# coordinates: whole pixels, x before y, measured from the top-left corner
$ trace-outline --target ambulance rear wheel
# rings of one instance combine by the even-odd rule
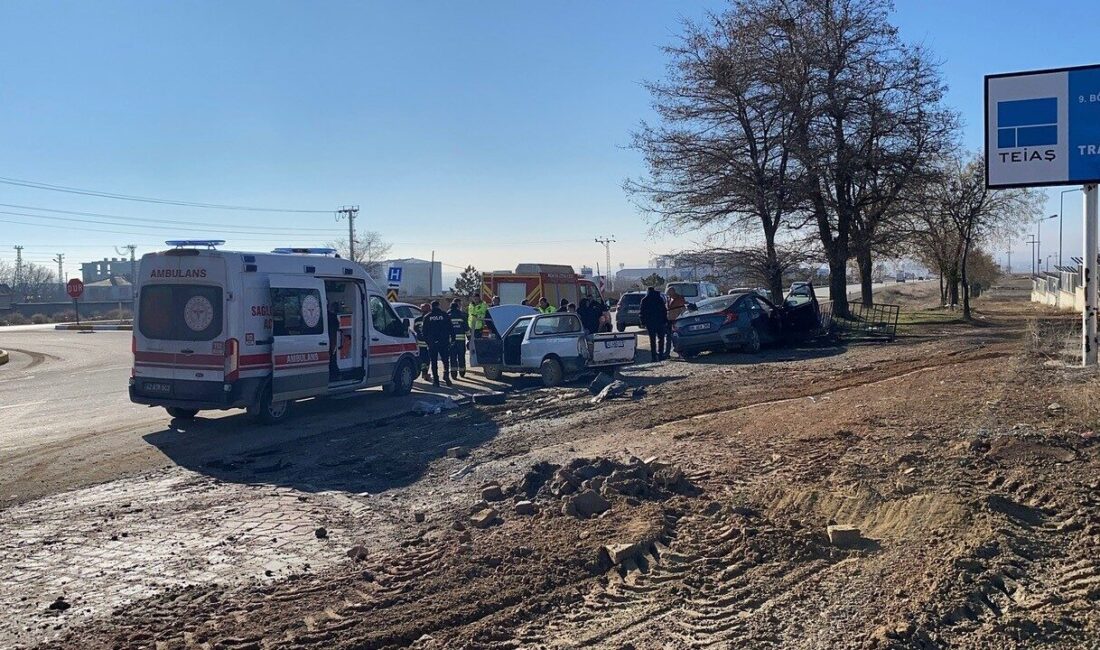
[[[166,407],[167,414],[174,419],[191,420],[197,415],[198,411],[194,409],[188,409],[176,407]]]
[[[285,401],[273,402],[269,387],[263,393],[256,404],[248,408],[248,412],[261,423],[266,424],[275,424],[286,420],[290,413],[290,401]]]
[[[394,375],[394,380],[392,384],[387,385],[384,389],[387,393],[393,396],[401,396],[410,393],[413,387],[416,376],[416,368],[412,362],[407,359],[399,363]]]
[[[486,379],[493,381],[498,381],[503,377],[503,372],[501,367],[497,365],[487,365],[483,367],[483,373]]]

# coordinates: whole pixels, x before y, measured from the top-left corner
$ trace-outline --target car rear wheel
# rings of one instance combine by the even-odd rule
[[[758,332],[753,327],[749,332],[749,336],[748,340],[743,347],[743,351],[750,354],[755,354],[759,352],[761,348],[761,343]]]
[[[617,323],[616,327],[619,333],[620,332],[624,332],[626,328],[626,325],[621,323]]]
[[[248,408],[248,412],[261,423],[270,425],[284,421],[289,417],[291,409],[291,403],[288,401],[283,401],[273,402],[269,387],[263,393],[257,403]]]
[[[498,381],[502,378],[503,374],[502,368],[497,365],[487,365],[482,368],[485,378],[491,381]]]
[[[388,385],[385,389],[387,393],[393,396],[401,396],[410,393],[413,387],[416,376],[416,369],[411,361],[405,360],[400,363],[395,371],[393,383]]]
[[[690,350],[685,350],[683,351],[678,351],[679,356],[684,359],[690,359],[694,358],[698,356],[698,351]]]
[[[563,379],[563,369],[561,363],[555,359],[545,359],[540,366],[540,371],[543,385],[546,387],[553,387],[559,385]]]
[[[174,419],[191,420],[197,415],[198,410],[194,409],[188,409],[176,407],[166,407],[167,414]]]

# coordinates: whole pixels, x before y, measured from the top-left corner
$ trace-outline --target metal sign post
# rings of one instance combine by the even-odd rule
[[[78,303],[78,299],[82,294],[84,290],[84,283],[79,279],[73,278],[66,284],[66,290],[69,296],[73,299],[75,316],[77,325],[80,324],[79,310]]]
[[[1083,225],[1084,240],[1083,245],[1083,283],[1085,307],[1082,316],[1082,362],[1084,366],[1093,366],[1097,364],[1098,358],[1097,324],[1098,292],[1097,286],[1098,246],[1098,192],[1096,183],[1084,186]]]

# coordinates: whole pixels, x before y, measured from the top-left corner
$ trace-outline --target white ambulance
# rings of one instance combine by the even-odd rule
[[[380,386],[394,395],[409,393],[418,370],[416,342],[408,321],[398,318],[379,287],[359,264],[335,256],[333,249],[277,249],[271,253],[218,251],[221,240],[181,240],[165,242],[174,248],[144,255],[139,266],[132,344],[134,363],[129,391],[133,403],[165,407],[174,418],[192,418],[200,410],[244,408],[263,422],[274,423],[287,417],[293,400]]]

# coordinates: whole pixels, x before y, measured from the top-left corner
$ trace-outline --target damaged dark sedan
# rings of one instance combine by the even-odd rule
[[[819,333],[821,329],[820,309],[812,284],[801,282],[793,285],[782,305],[777,305],[755,292],[738,293],[706,299],[691,306],[672,325],[672,339],[674,348],[681,357],[689,359],[704,351],[738,350],[756,354],[762,347],[803,340]]]

